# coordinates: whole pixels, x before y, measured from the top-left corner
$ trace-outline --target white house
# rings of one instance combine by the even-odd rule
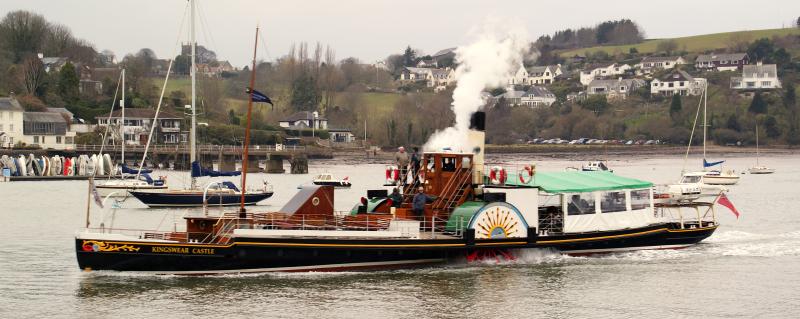
[[[522,98],[526,92],[524,91],[514,90],[513,86],[509,86],[509,87],[505,93],[492,97],[494,103],[498,103],[501,98],[505,100],[506,103],[510,106],[518,106],[522,104]]]
[[[279,121],[279,127],[286,128],[291,130],[306,129],[311,129],[313,124],[313,129],[319,129],[324,130],[328,129],[328,121],[326,118],[322,117],[316,112],[301,111],[293,114],[286,118]]]
[[[444,90],[446,87],[455,83],[455,73],[453,69],[449,68],[443,69],[430,69],[426,76],[427,84],[428,87],[433,87],[437,91]]]
[[[553,83],[556,77],[562,74],[561,67],[560,63],[559,65],[537,66],[527,68],[527,79],[525,83],[530,85],[545,84],[549,84]]]
[[[600,79],[592,80],[587,87],[587,95],[594,95],[598,94],[607,95],[607,99],[626,99],[629,93],[637,89],[646,85],[645,81],[641,79],[624,79],[621,78],[617,79]]]
[[[124,132],[119,132],[122,122],[122,117],[121,110],[116,110],[111,113],[110,120],[108,113],[94,117],[98,123],[98,127],[104,128],[110,124],[114,128],[116,133],[109,136],[109,139],[114,139],[116,135],[123,139],[127,145],[146,145],[155,114],[155,110],[151,109],[135,108],[126,108],[125,113],[125,127]],[[181,126],[182,116],[166,111],[159,111],[158,125],[155,131],[155,137],[152,142],[156,143],[171,144],[185,143],[188,139],[186,132],[181,132]]]
[[[682,70],[674,70],[673,72],[659,79],[654,79],[651,83],[651,94],[654,95],[659,94],[669,96],[676,95],[700,95],[703,91],[706,85],[706,79],[702,78],[694,78],[686,72]]]
[[[654,72],[652,71],[671,69],[679,65],[688,64],[682,57],[678,56],[669,56],[667,57],[646,57],[642,59],[640,63],[636,64],[635,67],[640,70],[641,73],[648,74]]]
[[[528,106],[534,108],[545,106],[549,106],[553,104],[556,100],[556,96],[550,91],[547,88],[538,86],[533,86],[521,96],[520,101],[520,105]]]
[[[730,86],[732,89],[745,90],[751,90],[774,89],[781,88],[781,84],[777,74],[777,69],[775,64],[763,64],[759,62],[755,65],[745,65],[743,68],[741,77],[732,77]]]
[[[411,82],[414,81],[423,81],[427,79],[427,74],[431,72],[429,68],[406,67],[401,71],[400,78],[401,81]]]
[[[26,144],[33,145],[37,145],[44,149],[52,148],[50,149],[66,150],[73,149],[75,145],[74,140],[76,134],[67,130],[68,124],[62,115],[58,113],[46,112],[23,112],[23,140]]]
[[[13,145],[19,141],[23,141],[23,116],[24,110],[17,100],[13,97],[0,97],[0,148],[5,147],[13,147]]]
[[[699,55],[695,61],[695,68],[699,70],[735,71],[743,68],[743,66],[749,64],[749,56],[745,53],[733,53],[729,54],[717,54]]]
[[[624,74],[633,67],[627,64],[621,64],[611,63],[609,64],[603,64],[591,66],[581,71],[580,76],[580,81],[582,85],[587,85],[594,80],[599,79],[610,77],[619,76]]]
[[[330,141],[336,143],[352,143],[356,140],[354,135],[350,129],[345,129],[329,128],[328,131],[330,135]]]
[[[509,86],[525,84],[529,76],[527,69],[523,65],[519,65],[519,67],[515,73],[510,76],[507,82]]]

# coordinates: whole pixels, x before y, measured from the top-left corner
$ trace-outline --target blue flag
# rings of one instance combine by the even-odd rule
[[[715,166],[721,164],[725,162],[723,159],[723,161],[713,162],[707,162],[704,158],[703,160],[703,164],[704,168],[709,167]]]
[[[247,88],[246,93],[251,94],[253,102],[262,102],[267,103],[274,106],[274,105],[270,98],[264,94],[258,91],[254,90],[250,88]]]

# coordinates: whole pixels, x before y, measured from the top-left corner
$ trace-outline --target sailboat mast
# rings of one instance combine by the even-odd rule
[[[703,116],[703,158],[705,162],[706,156],[706,150],[707,128],[707,102],[708,86],[706,83],[704,91]],[[705,171],[705,167],[704,165],[704,169]]]
[[[251,72],[247,114],[246,123],[245,138],[243,142],[242,173],[241,189],[240,212],[242,213],[246,212],[245,205],[246,184],[246,180],[248,169],[248,159],[250,135],[251,117],[252,113],[253,95],[255,81],[256,61],[258,38],[259,26],[256,27],[254,50]]]
[[[756,166],[760,165],[759,164],[759,135],[757,121],[756,123],[756,130],[755,134],[756,138],[756,149],[757,153],[756,162]]]
[[[121,104],[121,113],[122,123],[120,127],[120,132],[122,140],[121,153],[121,161],[123,166],[125,163],[125,146],[126,142],[125,133],[125,70],[123,67],[122,72],[122,88],[120,106]]]
[[[190,0],[191,13],[190,22],[190,35],[191,57],[191,68],[190,72],[191,78],[191,116],[190,139],[190,165],[196,161],[196,84],[196,49],[195,26],[195,0]],[[193,190],[196,186],[196,181],[193,176],[191,179],[191,187]]]

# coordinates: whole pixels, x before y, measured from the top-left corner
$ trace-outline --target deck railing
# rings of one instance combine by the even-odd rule
[[[274,152],[278,151],[291,152],[299,152],[307,150],[305,146],[287,145],[282,145],[278,147],[274,145],[252,145],[248,147],[250,152]],[[197,145],[198,152],[219,153],[241,153],[243,150],[243,146],[231,145]],[[121,145],[93,145],[77,144],[73,150],[83,152],[98,152],[102,149],[108,152],[116,152],[121,151]],[[188,152],[190,148],[188,145],[180,144],[159,144],[155,145],[151,145],[149,151],[154,152]],[[146,149],[144,145],[126,145],[125,150],[131,152],[142,152]]]

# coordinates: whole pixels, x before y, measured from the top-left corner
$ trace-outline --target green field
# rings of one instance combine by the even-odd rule
[[[604,51],[610,54],[623,53],[628,53],[631,48],[635,48],[640,53],[656,53],[659,43],[671,40],[677,41],[678,46],[678,50],[685,50],[691,53],[698,53],[713,50],[726,48],[730,45],[732,41],[743,40],[750,42],[760,38],[769,38],[775,36],[796,35],[800,35],[800,29],[796,28],[787,28],[785,29],[772,29],[719,33],[667,39],[650,39],[638,44],[631,45],[603,46],[576,49],[559,52],[562,57],[568,57],[576,55],[584,55],[593,53],[599,51]]]

